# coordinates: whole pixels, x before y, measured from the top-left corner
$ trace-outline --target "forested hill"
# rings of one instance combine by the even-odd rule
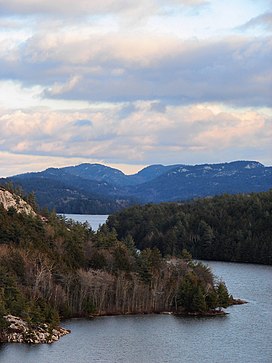
[[[126,175],[119,170],[97,164],[83,164],[75,166],[60,168],[50,168],[41,172],[23,174],[0,180],[2,184],[11,181],[17,186],[21,186],[24,191],[28,193],[34,192],[38,203],[41,208],[46,207],[61,213],[104,214],[109,214],[135,204],[154,203],[189,200],[195,198],[218,195],[226,193],[233,194],[268,191],[272,186],[272,167],[267,167],[256,161],[235,161],[228,163],[193,165],[178,164],[174,165],[151,165],[133,175]]]
[[[204,314],[216,308],[226,307],[231,303],[231,299],[223,282],[215,280],[209,268],[201,264],[192,262],[188,253],[184,251],[182,259],[163,259],[158,249],[143,249],[139,252],[130,237],[119,241],[115,231],[111,231],[105,225],[95,234],[87,224],[82,224],[61,218],[53,213],[41,216],[37,213],[27,213],[17,208],[21,198],[8,192],[7,195],[16,202],[9,206],[0,202],[0,342],[6,337],[7,323],[4,317],[8,314],[18,316],[33,326],[46,322],[54,326],[58,323],[60,318],[77,316],[84,317],[95,315],[112,314],[145,313],[168,311],[179,313],[195,312]]]
[[[109,227],[116,230],[119,238],[133,238],[138,248],[152,248],[157,247],[163,255],[172,255],[179,256],[183,249],[188,249],[194,258],[201,259],[272,264],[272,190],[267,192],[242,195],[225,195],[217,197],[201,199],[188,203],[170,203],[132,207],[117,214],[110,216],[108,223]]]

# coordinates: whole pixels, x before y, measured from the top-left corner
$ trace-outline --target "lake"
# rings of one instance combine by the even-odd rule
[[[94,231],[97,231],[100,225],[101,225],[107,221],[108,215],[92,215],[74,214],[60,214],[63,216],[67,218],[68,219],[72,219],[76,221],[81,223],[88,222]]]
[[[91,320],[74,320],[62,322],[63,326],[72,330],[72,333],[62,338],[57,342],[51,345],[34,345],[4,344],[0,345],[0,362],[7,363],[56,363],[85,363],[89,362],[112,363],[212,363],[272,363],[272,266],[217,262],[204,262],[210,265],[215,274],[226,282],[229,292],[235,297],[247,300],[248,304],[227,308],[228,315],[224,317],[199,318],[177,317],[170,315],[148,315],[105,317],[98,318]]]

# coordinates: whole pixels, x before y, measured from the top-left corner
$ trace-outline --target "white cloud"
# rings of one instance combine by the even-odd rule
[[[77,158],[55,157],[34,155],[20,154],[16,153],[4,152],[0,151],[0,157],[1,161],[0,168],[0,177],[6,177],[23,173],[27,172],[40,171],[44,170],[49,167],[64,167],[68,165],[77,165],[81,163],[100,163],[107,166],[107,162],[105,160],[101,160],[86,158]],[[127,174],[131,174],[135,173],[145,167],[147,165],[137,164],[111,164],[112,167],[117,168]]]
[[[262,27],[260,28],[266,29],[271,31],[272,29],[272,12],[266,12],[251,19],[247,22],[241,26],[239,27],[242,31],[243,30],[254,28],[256,30],[257,27]]]
[[[14,155],[18,156],[26,169],[32,157],[34,168],[54,162],[70,164],[69,160],[82,160],[137,164],[189,162],[225,161],[233,159],[254,158],[264,162],[271,159],[271,150],[269,144],[271,137],[271,111],[261,108],[271,106],[272,78],[271,62],[272,46],[270,35],[271,16],[267,1],[230,0],[226,3],[219,0],[157,0],[132,2],[127,0],[107,0],[100,2],[81,0],[76,2],[29,0],[0,0],[0,152],[7,167],[14,170],[12,163],[22,170],[23,166],[17,165]],[[12,162],[8,167],[8,156]]]
[[[80,82],[81,78],[80,76],[73,76],[65,83],[64,84],[54,83],[51,89],[48,90],[48,94],[49,93],[53,96],[62,94],[73,90],[77,85]]]
[[[80,38],[74,34],[63,35],[56,33],[49,33],[30,38],[20,49],[20,58],[16,59],[19,51],[15,50],[15,61],[11,62],[3,56],[0,77],[9,74],[10,78],[21,81],[25,86],[38,85],[44,89],[42,93],[45,97],[72,100],[81,100],[97,102],[113,102],[160,99],[172,103],[224,102],[241,106],[260,106],[271,105],[271,92],[272,76],[271,65],[272,43],[270,38],[229,37],[219,40],[185,41],[168,36],[158,37],[150,34],[143,36],[125,36],[118,33],[102,35],[95,34]],[[13,56],[11,51],[9,57]]]
[[[1,152],[57,158],[65,156],[68,164],[70,158],[77,159],[103,160],[109,163],[131,163],[144,165],[160,161],[165,163],[192,162],[198,158],[204,159],[212,154],[214,159],[220,155],[232,155],[236,152],[253,154],[258,149],[268,152],[270,145],[270,141],[267,135],[267,129],[272,120],[269,114],[254,111],[249,109],[244,111],[230,110],[221,107],[220,111],[215,112],[209,105],[181,106],[167,106],[164,112],[157,111],[153,109],[154,102],[136,102],[124,116],[120,117],[121,109],[110,109],[103,112],[95,111],[29,112],[15,111],[8,114],[2,114],[0,121],[1,128],[0,147]]]
[[[185,6],[192,7],[202,5],[207,3],[207,1],[201,0],[150,0],[147,2],[142,0],[138,0],[136,3],[129,0],[104,0],[99,2],[86,0],[79,0],[75,2],[71,2],[67,3],[67,0],[60,0],[56,1],[50,0],[45,1],[39,0],[8,0],[10,1],[0,0],[0,7],[2,10],[2,14],[43,14],[48,13],[48,14],[71,15],[101,14],[110,13],[120,13],[130,11],[138,12],[140,8],[143,14],[152,9],[154,11],[158,10],[161,6],[169,6],[173,5],[178,6]]]

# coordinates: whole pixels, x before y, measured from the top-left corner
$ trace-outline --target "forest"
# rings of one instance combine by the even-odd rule
[[[81,224],[58,216],[53,212],[44,212],[35,216],[17,212],[15,208],[5,209],[0,203],[0,337],[6,326],[5,315],[10,314],[19,316],[34,325],[45,322],[57,327],[61,318],[86,317],[111,314],[157,313],[167,311],[181,314],[194,313],[206,314],[210,312],[219,312],[233,302],[224,283],[217,280],[207,266],[199,262],[194,262],[188,252],[184,250],[180,258],[170,257],[164,258],[158,248],[152,246],[138,250],[130,234],[124,238],[118,238],[116,231],[105,224],[95,233],[87,223]]]
[[[135,206],[110,216],[108,222],[108,228],[116,231],[119,239],[131,238],[138,249],[151,248],[157,248],[163,256],[180,256],[184,249],[190,252],[193,258],[198,259],[267,264],[272,265],[272,190],[266,192],[235,195],[227,195],[198,199],[183,203],[172,203],[150,204],[143,206]]]

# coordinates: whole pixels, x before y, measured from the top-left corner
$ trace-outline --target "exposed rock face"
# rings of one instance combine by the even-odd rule
[[[1,187],[0,188],[0,205],[1,203],[6,210],[10,208],[15,208],[18,213],[25,213],[29,215],[35,216],[36,214],[31,206],[27,203],[20,197],[16,195],[15,195]]]
[[[70,331],[66,329],[60,327],[52,329],[46,324],[41,324],[36,327],[31,326],[21,318],[11,315],[4,316],[8,323],[8,326],[2,334],[1,339],[2,342],[7,342],[35,344],[44,343],[52,343],[56,341],[61,337],[65,335],[70,333]]]

